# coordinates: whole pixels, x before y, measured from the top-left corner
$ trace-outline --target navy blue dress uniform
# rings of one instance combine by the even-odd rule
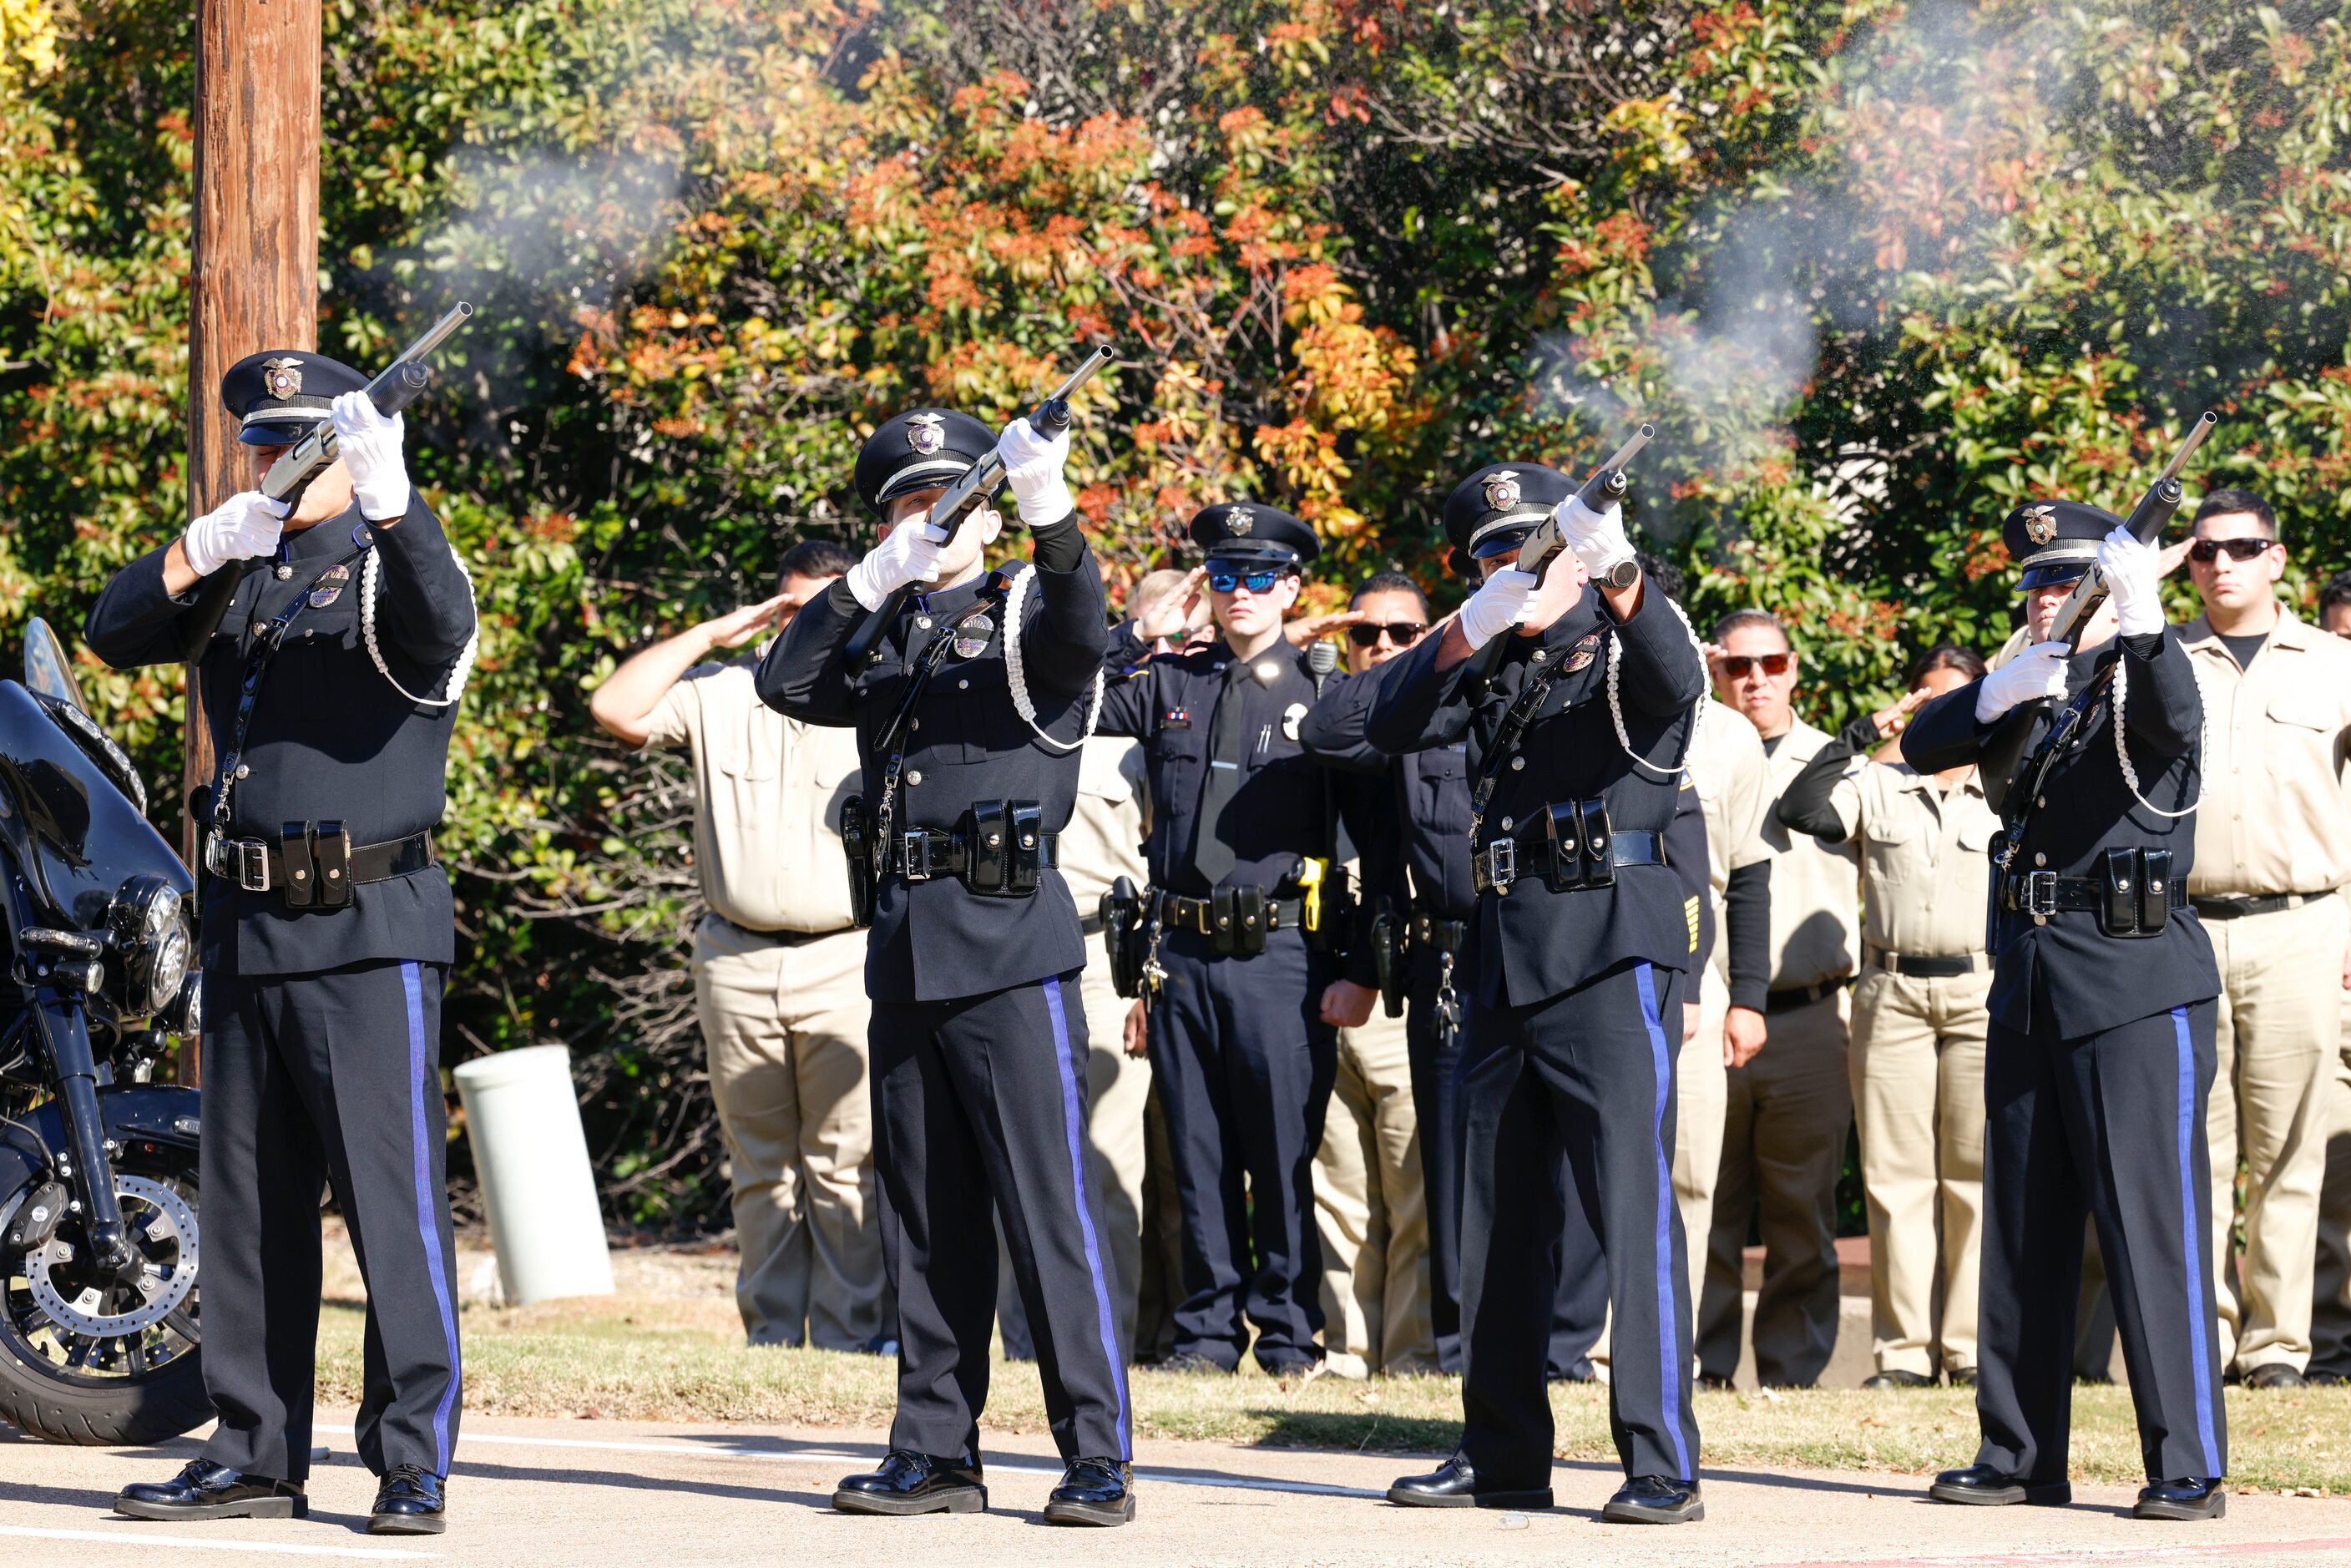
[[[1144,742],[1154,807],[1145,910],[1156,915],[1156,981],[1146,992],[1150,1059],[1172,1143],[1182,1228],[1183,1301],[1174,1312],[1174,1361],[1232,1371],[1249,1350],[1268,1372],[1299,1371],[1318,1360],[1320,1258],[1311,1176],[1336,1068],[1336,1032],[1319,1017],[1323,988],[1342,976],[1335,898],[1329,930],[1304,930],[1311,881],[1332,858],[1341,824],[1364,797],[1304,750],[1300,727],[1320,694],[1308,654],[1283,642],[1245,662],[1226,643],[1142,662],[1131,628],[1112,649],[1113,666],[1127,672],[1107,693],[1101,728]],[[1294,574],[1319,551],[1319,538],[1301,521],[1270,506],[1244,502],[1211,506],[1194,517],[1190,532],[1218,571]],[[1351,764],[1366,774],[1381,765],[1367,749]],[[1347,977],[1372,983],[1367,953]],[[1361,820],[1347,822],[1357,844],[1371,840]]]
[[[197,653],[218,775],[194,805],[205,844],[201,897],[204,1376],[219,1416],[204,1459],[242,1474],[298,1488],[310,1462],[312,1375],[321,1277],[319,1208],[330,1178],[368,1286],[364,1396],[356,1426],[358,1453],[377,1474],[444,1478],[458,1429],[460,1395],[455,1274],[444,1179],[444,1113],[438,1034],[444,979],[455,952],[452,894],[431,835],[444,815],[447,746],[475,626],[471,588],[435,516],[401,476],[405,512],[371,520],[359,498],[340,515],[284,535],[274,555],[227,561],[186,594],[166,589],[167,545],[138,558],[110,579],[87,619],[86,641],[113,668],[174,663],[185,657],[207,594],[235,585],[225,612]],[[225,375],[221,394],[247,444],[275,447],[296,440],[325,417],[327,397],[364,387],[358,371],[312,353],[263,353],[243,360]]]
[[[1613,1317],[1611,1424],[1630,1483],[1613,1503],[1660,1500],[1668,1517],[1693,1517],[1699,1439],[1688,1400],[1691,1357],[1686,1249],[1671,1185],[1676,1059],[1691,937],[1683,886],[1661,846],[1676,811],[1682,763],[1706,674],[1688,627],[1653,589],[1622,622],[1590,586],[1576,603],[1534,637],[1511,632],[1489,682],[1474,658],[1440,669],[1446,638],[1433,635],[1384,670],[1367,735],[1384,751],[1407,754],[1467,739],[1471,777],[1493,780],[1471,856],[1479,895],[1470,1023],[1461,1080],[1468,1156],[1462,1238],[1465,1432],[1460,1455],[1434,1476],[1401,1481],[1389,1496],[1408,1504],[1548,1505],[1553,1427],[1544,1378],[1568,1190],[1604,1243]],[[1446,528],[1457,548],[1480,555],[1511,550],[1574,486],[1553,470],[1524,463],[1472,475],[1447,501]]]
[[[1114,1494],[1111,1514],[1132,1518],[1130,1411],[1102,1234],[1084,1176],[1086,1023],[1077,988],[1085,956],[1079,913],[1055,863],[1058,836],[1074,810],[1081,740],[1097,708],[1106,631],[1101,575],[1071,511],[1034,527],[1033,565],[912,596],[865,663],[852,663],[847,645],[868,612],[847,577],[799,612],[759,664],[757,687],[767,705],[804,722],[857,729],[864,786],[858,834],[887,851],[872,885],[867,963],[874,1135],[886,1270],[898,1301],[901,1357],[891,1459],[879,1475],[845,1482],[836,1506],[891,1514],[982,1507],[977,1425],[989,1385],[1000,1222],[1042,1373],[1049,1423],[1075,1484]],[[998,443],[984,424],[951,411],[918,410],[885,422],[857,458],[857,489],[878,514],[895,497],[950,484]],[[869,875],[852,853],[852,882]]]
[[[2065,1501],[2075,1307],[2087,1211],[2106,1265],[2151,1486],[2140,1511],[2156,1517],[2202,1517],[2220,1510],[2226,1453],[2212,1272],[2204,1118],[2212,1077],[2218,977],[2209,941],[2183,894],[2192,857],[2203,716],[2198,685],[2174,628],[2111,639],[2069,661],[2067,691],[2085,695],[2083,720],[2037,788],[2011,787],[1997,840],[1990,944],[1995,961],[1984,1073],[1987,1117],[1978,1406],[1983,1438],[1975,1467],[1940,1477],[1933,1495],[1955,1501]],[[2007,547],[2024,562],[2027,586],[2082,575],[2114,516],[2060,501],[2023,507],[2006,519]],[[1904,758],[1924,773],[1974,763],[1997,726],[1978,719],[1980,681],[1925,705],[1903,736]],[[2032,717],[2034,750],[2068,705],[2049,705]]]

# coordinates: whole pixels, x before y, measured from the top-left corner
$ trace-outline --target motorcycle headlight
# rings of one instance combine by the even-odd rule
[[[178,998],[190,969],[193,946],[177,890],[162,877],[143,874],[129,878],[116,894],[109,915],[110,936],[123,982],[121,998],[126,1017],[147,1017],[165,1010]]]

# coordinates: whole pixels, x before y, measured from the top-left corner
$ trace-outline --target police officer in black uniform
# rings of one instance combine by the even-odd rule
[[[1383,750],[1404,754],[1466,738],[1479,813],[1471,857],[1479,894],[1471,1024],[1462,1077],[1468,1159],[1462,1239],[1465,1430],[1461,1450],[1435,1474],[1399,1480],[1390,1500],[1415,1506],[1549,1506],[1552,1426],[1543,1377],[1568,1186],[1604,1243],[1614,1322],[1611,1420],[1628,1479],[1603,1511],[1607,1520],[1672,1523],[1700,1517],[1685,1244],[1671,1187],[1675,1063],[1690,943],[1683,888],[1663,850],[1706,673],[1687,624],[1644,581],[1615,508],[1591,513],[1564,476],[1537,464],[1495,465],[1466,479],[1446,509],[1448,537],[1491,572],[1449,623],[1382,675],[1367,733]],[[1514,569],[1518,545],[1555,509],[1569,552],[1541,580]],[[1476,654],[1507,638],[1489,680]]]
[[[1108,692],[1101,729],[1144,742],[1154,810],[1147,856],[1145,995],[1150,1057],[1173,1147],[1181,1216],[1184,1301],[1175,1312],[1174,1366],[1232,1373],[1250,1348],[1264,1370],[1279,1375],[1309,1369],[1321,1358],[1320,1259],[1311,1175],[1336,1069],[1336,1033],[1321,1013],[1324,990],[1343,975],[1337,937],[1348,922],[1332,865],[1342,818],[1364,798],[1303,750],[1300,727],[1331,676],[1317,676],[1312,654],[1287,643],[1281,622],[1321,543],[1309,526],[1273,506],[1244,501],[1209,506],[1191,520],[1220,634],[1211,646],[1148,660],[1132,625],[1113,642],[1112,667],[1132,671]],[[1366,775],[1381,764],[1367,747],[1352,764]],[[1366,822],[1349,821],[1357,844],[1368,842]]]
[[[2142,1518],[2216,1518],[2224,1511],[2225,1433],[2212,1274],[2204,1118],[2215,1066],[2217,972],[2209,941],[2184,894],[2192,859],[2204,715],[2191,665],[2159,606],[2158,553],[2100,509],[2059,500],[2024,506],[2005,520],[2005,543],[2021,559],[2032,635],[2043,639],[2067,592],[2094,559],[2114,595],[2072,655],[2063,642],[2038,641],[1999,669],[1921,707],[1902,739],[1904,758],[1924,773],[1976,763],[1988,741],[2022,704],[2052,699],[2033,714],[2027,758],[2003,805],[1990,943],[1995,964],[1984,1071],[1987,1107],[1978,1409],[1983,1438],[1975,1465],[1938,1476],[1930,1495],[1950,1503],[2065,1503],[2074,1318],[2086,1213],[2097,1225],[2150,1480],[2134,1511]]]
[[[437,1533],[461,1402],[455,1277],[444,1181],[439,1021],[444,974],[455,955],[452,895],[434,845],[455,704],[472,661],[476,623],[468,576],[403,466],[402,418],[378,413],[357,371],[315,353],[256,353],[228,370],[220,392],[260,470],[329,418],[340,452],[286,507],[247,490],[115,574],[88,617],[86,641],[114,668],[185,660],[227,590],[225,612],[193,653],[200,666],[218,774],[194,806],[202,826],[204,1373],[219,1420],[201,1456],[170,1482],[125,1488],[117,1511],[150,1520],[304,1515],[321,1265],[319,1208],[330,1178],[368,1287],[364,1396],[356,1424],[358,1453],[382,1481],[370,1525],[376,1532]]]
[[[859,453],[854,483],[884,528],[881,543],[820,599],[801,610],[760,664],[757,686],[768,705],[805,722],[857,728],[866,791],[843,822],[860,902],[870,901],[871,1066],[886,1271],[897,1295],[900,1330],[899,1399],[888,1458],[877,1472],[844,1479],[832,1500],[844,1511],[893,1515],[976,1511],[987,1506],[977,1434],[992,1360],[998,1220],[1033,1335],[1051,1428],[1068,1468],[1044,1511],[1051,1523],[1116,1525],[1134,1517],[1128,1396],[1102,1236],[1084,1174],[1086,1022],[1076,983],[1086,958],[1079,914],[1055,864],[1058,835],[1074,808],[1081,744],[1101,707],[1104,591],[1062,476],[1068,434],[1048,441],[1021,419],[998,437],[974,418],[925,408],[888,420]],[[1033,565],[983,576],[980,555],[1002,524],[984,509],[950,539],[925,518],[937,497],[995,448],[1033,541]],[[858,626],[900,587],[916,588],[866,662],[848,653]]]

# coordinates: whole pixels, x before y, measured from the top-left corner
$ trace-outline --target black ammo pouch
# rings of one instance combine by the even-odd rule
[[[1253,884],[1217,888],[1209,901],[1215,927],[1212,936],[1215,952],[1219,956],[1252,956],[1264,953],[1269,930],[1263,889]]]
[[[2115,936],[2151,937],[2160,934],[2168,922],[2172,853],[2169,850],[2125,848],[2105,851],[2102,868],[2105,896],[2100,922],[2103,933]]]
[[[1614,838],[1604,800],[1594,800],[1557,803],[1545,808],[1545,834],[1552,862],[1544,872],[1546,885],[1553,892],[1611,886],[1614,883]]]
[[[961,877],[967,890],[983,895],[1026,897],[1039,890],[1042,868],[1049,862],[1049,851],[1040,802],[1018,800],[984,800],[969,808],[969,826],[964,834],[965,863]]]
[[[872,841],[873,830],[862,795],[851,795],[843,800],[841,818],[841,836],[846,859],[853,926],[864,929],[872,925],[875,909],[876,882]]]
[[[1371,926],[1370,938],[1375,978],[1385,1017],[1394,1018],[1404,1015],[1410,957],[1405,946],[1404,925],[1384,898]]]
[[[1115,996],[1131,1000],[1141,995],[1145,937],[1141,917],[1141,898],[1130,879],[1120,875],[1102,895],[1098,906],[1107,963]]]
[[[287,908],[339,909],[350,901],[350,841],[348,831],[340,821],[322,821],[316,824],[296,821],[281,823],[279,849],[284,875],[283,894]]]

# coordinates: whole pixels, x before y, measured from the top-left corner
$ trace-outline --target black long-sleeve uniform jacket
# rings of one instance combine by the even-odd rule
[[[876,999],[936,1001],[990,993],[1083,967],[1085,953],[1079,913],[1059,872],[1047,869],[1030,897],[976,894],[952,875],[911,883],[897,874],[884,879],[879,891],[864,969],[868,994]],[[1041,743],[1013,706],[1005,653],[1007,631],[999,624],[978,655],[945,658],[913,712],[893,829],[964,830],[974,802],[1030,800],[1041,803],[1046,831],[1061,831],[1073,811],[1081,756]],[[911,599],[865,668],[851,669],[846,645],[866,614],[843,579],[797,614],[760,663],[756,686],[767,706],[806,723],[857,729],[869,817],[878,807],[888,759],[874,749],[900,701],[911,666],[939,631],[977,601],[982,579]],[[1041,548],[1019,634],[1026,680],[1040,725],[1059,741],[1078,741],[1104,652],[1105,598],[1097,563],[1081,541],[1060,536],[1056,551]],[[1046,562],[1074,546],[1074,564],[1061,570]]]
[[[1989,1004],[1992,1018],[2013,1030],[2030,1030],[2035,990],[2046,997],[2060,1037],[2074,1039],[2217,995],[2220,982],[2210,943],[2192,908],[2176,912],[2159,935],[2148,938],[2107,936],[2090,913],[2062,913],[2038,926],[2026,914],[1997,911],[1990,933],[1996,970]],[[2119,847],[2167,849],[2172,852],[2172,876],[2185,886],[2194,856],[2194,815],[2168,819],[2138,808],[2126,785],[2116,751],[2111,686],[2091,711],[2079,737],[2048,779],[2012,865],[2080,879],[2103,875],[2103,852]],[[2201,695],[2175,628],[2116,640],[2074,656],[2068,691],[2081,692],[2096,671],[2120,662],[2126,678],[2125,730],[2146,799],[2168,811],[2187,808],[2201,790]],[[1992,729],[1974,717],[1980,682],[1951,691],[1920,707],[1902,738],[1903,755],[1912,767],[1929,773],[1977,761]],[[2055,717],[2054,705],[2033,723],[2028,757]]]
[[[375,627],[386,663],[408,690],[434,697],[475,627],[472,596],[437,518],[419,495],[394,526],[368,525],[355,504],[340,516],[286,537],[280,552],[293,575],[278,580],[272,557],[223,566],[239,577],[234,599],[199,661],[214,755],[228,750],[253,632],[275,619],[299,593],[309,596],[258,690],[244,757],[250,772],[233,789],[233,835],[275,841],[287,821],[342,821],[355,846],[392,841],[438,825],[445,810],[444,775],[455,709],[411,704],[375,667],[360,637],[360,536],[381,559]],[[354,888],[351,904],[336,911],[289,911],[280,892],[247,893],[224,878],[206,878],[199,939],[204,968],[223,976],[310,973],[372,960],[454,961],[454,914],[447,875],[439,866]],[[84,637],[101,659],[117,669],[179,662],[185,622],[204,590],[175,598],[163,591],[164,546],[146,553],[113,575],[88,616]],[[346,556],[345,576],[311,581]]]
[[[1467,740],[1469,777],[1479,776],[1505,714],[1531,674],[1545,666],[1561,669],[1518,750],[1524,767],[1503,766],[1486,813],[1485,837],[1534,823],[1549,803],[1604,799],[1614,828],[1666,834],[1675,812],[1694,706],[1706,688],[1703,664],[1680,618],[1652,585],[1633,614],[1619,622],[1596,591],[1589,591],[1539,636],[1511,638],[1491,684],[1480,684],[1474,657],[1440,672],[1436,664],[1444,638],[1433,635],[1383,670],[1365,733],[1374,747],[1398,755]],[[1488,1006],[1526,1007],[1562,994],[1629,960],[1687,971],[1692,949],[1682,878],[1667,865],[1619,867],[1613,888],[1552,892],[1539,874],[1520,877],[1509,893],[1479,898],[1479,992]],[[1637,767],[1618,742],[1605,694],[1610,639],[1622,642],[1619,690],[1629,743],[1650,768]]]

